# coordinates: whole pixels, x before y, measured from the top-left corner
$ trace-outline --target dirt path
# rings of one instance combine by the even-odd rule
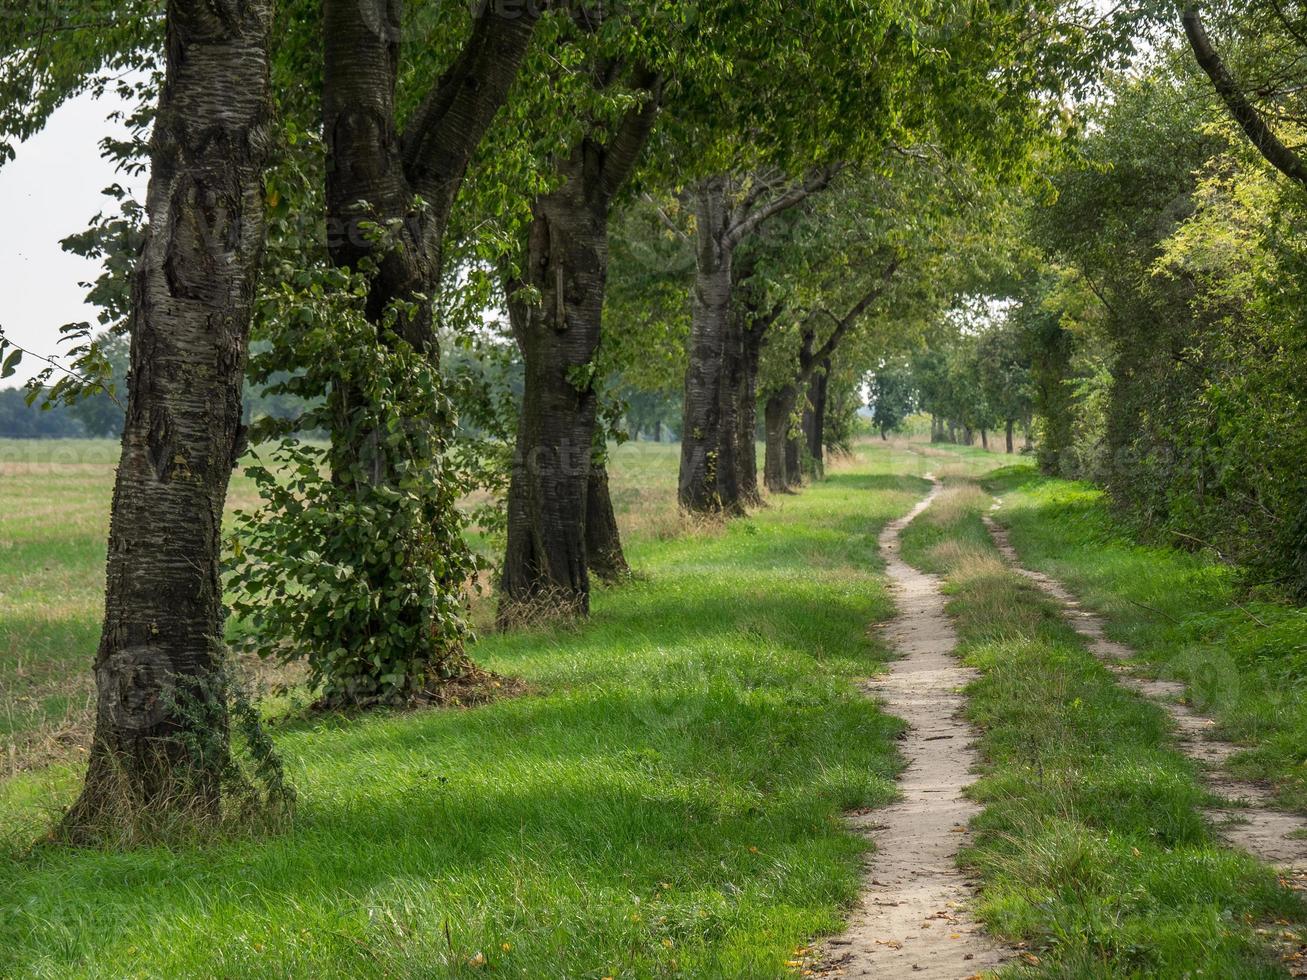
[[[1186,691],[1182,683],[1136,677],[1124,662],[1134,656],[1133,650],[1106,637],[1102,618],[1081,608],[1077,599],[1060,583],[1042,574],[1023,567],[1005,529],[987,516],[984,521],[1004,558],[1018,571],[1061,604],[1067,621],[1087,640],[1090,650],[1116,674],[1121,683],[1162,706],[1175,722],[1182,752],[1204,765],[1208,787],[1221,798],[1244,805],[1206,811],[1228,842],[1281,869],[1287,885],[1307,890],[1307,818],[1275,808],[1272,793],[1261,785],[1235,778],[1221,767],[1239,748],[1214,736],[1215,722],[1177,701]]]
[[[884,702],[886,712],[905,719],[909,727],[900,749],[909,763],[900,783],[904,799],[895,805],[856,818],[856,825],[874,839],[877,848],[866,874],[863,896],[846,932],[826,945],[819,976],[944,978],[958,980],[1001,966],[1011,955],[982,932],[965,908],[974,891],[955,863],[968,820],[980,809],[961,795],[979,758],[971,745],[976,733],[961,716],[964,700],[958,690],[974,675],[952,656],[957,637],[945,611],[938,579],[916,571],[899,558],[899,533],[933,501],[941,486],[927,473],[936,486],[907,516],[888,525],[879,538],[898,606],[898,615],[885,632],[887,643],[901,655],[887,674],[868,683],[868,693]]]

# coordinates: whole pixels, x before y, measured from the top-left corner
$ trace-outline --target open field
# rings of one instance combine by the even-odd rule
[[[544,977],[566,962],[572,975],[766,976],[783,974],[796,946],[836,927],[855,890],[862,842],[839,824],[841,810],[880,805],[893,795],[895,723],[860,695],[852,680],[877,670],[884,656],[866,628],[890,613],[874,543],[880,527],[919,497],[923,483],[878,459],[841,470],[825,483],[718,532],[667,539],[632,533],[631,558],[648,578],[596,596],[594,619],[584,627],[484,637],[475,650],[482,664],[530,683],[532,695],[469,711],[429,711],[285,725],[276,736],[303,801],[292,830],[268,842],[233,841],[192,849],[95,856],[43,848],[18,856],[75,786],[76,769],[62,765],[10,780],[0,788],[0,818],[14,858],[0,863],[0,894],[14,895],[16,912],[0,917],[0,975],[109,976],[149,948],[149,975],[263,976],[272,963],[281,975],[471,974],[477,953],[508,974]]]
[[[110,500],[119,445],[112,440],[0,440],[0,774],[11,774],[31,764],[69,756],[87,743],[91,681],[89,668],[97,645],[103,608],[104,562]],[[681,532],[674,499],[678,445],[630,442],[614,450],[611,472],[613,502],[625,534],[632,541],[664,539]],[[253,483],[237,471],[229,491],[228,510],[251,508],[259,503]]]

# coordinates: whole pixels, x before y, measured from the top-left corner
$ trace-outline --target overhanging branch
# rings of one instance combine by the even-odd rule
[[[1182,9],[1181,18],[1184,30],[1199,65],[1211,80],[1218,94],[1249,139],[1267,161],[1290,178],[1307,188],[1307,167],[1296,153],[1281,141],[1246,95],[1212,44],[1196,6],[1188,5]]]

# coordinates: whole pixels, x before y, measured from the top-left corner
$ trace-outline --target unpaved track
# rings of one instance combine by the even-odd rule
[[[1000,552],[1015,569],[1060,603],[1066,620],[1087,640],[1090,651],[1115,673],[1121,683],[1160,705],[1168,712],[1176,725],[1180,750],[1203,765],[1208,786],[1216,795],[1245,805],[1207,811],[1228,842],[1279,868],[1290,886],[1307,889],[1307,839],[1295,839],[1292,834],[1307,834],[1307,818],[1275,808],[1273,795],[1263,786],[1233,777],[1221,767],[1239,748],[1214,736],[1215,722],[1177,701],[1186,691],[1182,683],[1136,677],[1124,662],[1135,656],[1131,648],[1107,639],[1101,618],[1081,608],[1077,599],[1057,581],[1041,573],[1023,567],[1005,529],[987,516],[983,519]]]
[[[900,748],[909,764],[900,782],[903,801],[854,819],[856,825],[874,839],[876,850],[866,874],[861,902],[845,934],[828,942],[818,973],[822,976],[901,978],[915,977],[959,980],[1002,965],[1011,955],[986,935],[965,910],[974,890],[956,865],[957,852],[966,838],[966,822],[980,809],[961,795],[979,758],[971,743],[976,733],[962,717],[964,700],[958,690],[975,675],[953,658],[956,637],[936,578],[914,570],[899,558],[899,533],[932,502],[941,489],[937,481],[930,494],[906,516],[886,526],[879,539],[898,606],[898,615],[885,632],[887,643],[901,655],[887,674],[867,684],[868,693],[883,702],[886,711],[907,721],[908,730]]]

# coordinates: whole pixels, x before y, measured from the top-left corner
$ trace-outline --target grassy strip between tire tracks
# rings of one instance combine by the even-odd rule
[[[1307,921],[1301,896],[1281,887],[1273,870],[1218,844],[1200,811],[1208,798],[1192,763],[1174,749],[1164,710],[1124,690],[1061,619],[1054,605],[1001,562],[980,521],[992,498],[972,479],[957,477],[943,496],[903,535],[906,560],[943,576],[960,632],[960,654],[983,673],[969,689],[971,718],[982,728],[986,770],[972,792],[985,807],[963,859],[985,885],[978,912],[989,929],[1024,943],[1026,951],[1012,973],[1057,977],[1185,976],[1264,977],[1285,976],[1282,943]]]

